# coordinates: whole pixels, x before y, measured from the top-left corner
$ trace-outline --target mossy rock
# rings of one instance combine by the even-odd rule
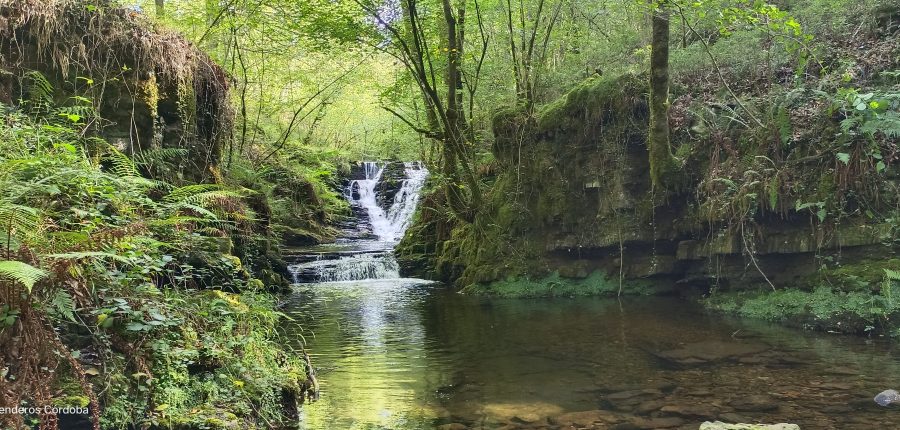
[[[543,134],[579,128],[586,124],[595,124],[599,126],[620,124],[646,120],[649,113],[646,97],[648,93],[648,81],[646,77],[634,73],[611,77],[592,77],[578,85],[565,96],[550,104],[540,111],[537,122],[537,132]]]

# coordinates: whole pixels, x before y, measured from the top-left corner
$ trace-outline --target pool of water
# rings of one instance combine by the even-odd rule
[[[459,295],[440,285],[405,279],[298,285],[284,309],[295,320],[284,327],[298,347],[305,341],[319,375],[321,399],[302,408],[302,425],[308,429],[353,429],[504,428],[541,429],[574,428],[658,428],[695,429],[704,421],[797,423],[804,429],[900,429],[900,408],[876,406],[873,397],[886,388],[900,388],[900,351],[888,341],[806,332],[708,314],[693,303],[674,298],[508,300]]]

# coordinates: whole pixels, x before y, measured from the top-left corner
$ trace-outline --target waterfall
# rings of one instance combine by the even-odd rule
[[[347,196],[351,203],[359,204],[367,213],[372,227],[372,231],[382,242],[395,242],[400,240],[408,227],[418,202],[420,192],[428,175],[428,171],[419,162],[412,162],[404,163],[405,177],[390,207],[385,211],[378,203],[376,189],[381,182],[387,164],[374,162],[364,162],[364,169],[365,179],[352,181],[349,187]]]
[[[358,280],[400,278],[399,267],[393,255],[393,248],[402,237],[409,226],[419,200],[421,191],[428,176],[428,170],[419,162],[403,163],[403,177],[397,182],[384,183],[400,178],[385,178],[389,163],[365,162],[359,179],[353,180],[348,185],[345,196],[351,204],[361,210],[356,212],[358,217],[367,219],[357,219],[358,225],[367,222],[371,227],[371,237],[377,240],[354,239],[349,230],[336,244],[310,249],[311,253],[299,256],[299,262],[289,267],[296,283],[353,281]],[[391,200],[387,201],[390,194],[381,195],[388,185],[396,191]]]
[[[406,178],[403,182],[401,187],[394,199],[394,202],[387,213],[387,217],[390,225],[389,234],[395,241],[401,240],[409,226],[418,203],[421,191],[428,176],[428,170],[423,167],[420,163],[416,162],[414,163],[404,163],[404,167]]]
[[[310,282],[337,282],[370,279],[388,279],[399,278],[399,267],[396,261],[389,252],[377,253],[351,254],[340,256],[335,259],[318,259],[304,263],[293,265],[289,269],[293,276],[295,283]]]

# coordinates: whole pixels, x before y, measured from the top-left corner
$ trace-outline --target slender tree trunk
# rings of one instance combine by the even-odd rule
[[[435,104],[431,99],[424,91],[420,91],[423,100],[427,123],[430,130],[438,130],[440,126]],[[407,3],[401,7],[403,15],[403,25],[407,35],[412,35],[416,28],[413,24],[415,19],[411,14],[411,5]],[[418,63],[420,62],[424,64],[423,60],[424,56],[415,37],[408,36],[407,40],[414,62]]]
[[[455,17],[450,0],[443,0],[444,17],[446,22],[448,59],[446,83],[448,92],[446,113],[447,123],[445,129],[444,172],[450,180],[447,192],[448,201],[455,213],[467,222],[473,221],[476,208],[481,205],[480,189],[468,161],[466,145],[466,130],[468,126],[463,109],[462,91],[463,91],[461,64],[464,32],[460,29],[464,23],[465,11],[464,6],[460,7]],[[467,200],[459,179],[459,164],[463,171],[463,180],[469,189]]]
[[[165,14],[165,0],[155,0],[156,12],[156,17],[159,18],[163,17]]]
[[[670,133],[668,121],[669,99],[669,38],[670,28],[668,7],[663,1],[656,10],[652,11],[652,24],[650,70],[650,120],[649,131],[650,173],[652,185],[655,189],[664,183],[666,176],[675,169],[675,162],[670,147]]]

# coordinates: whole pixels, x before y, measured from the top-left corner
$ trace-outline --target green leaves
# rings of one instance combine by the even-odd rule
[[[7,304],[2,304],[0,307],[0,327],[11,327],[15,322],[19,314],[19,310],[13,309]]]
[[[837,153],[836,156],[837,159],[846,165],[848,165],[850,160],[850,154],[846,153]]]
[[[820,202],[802,203],[798,201],[795,206],[795,211],[799,212],[803,210],[811,210],[816,209],[814,212],[820,222],[822,222],[827,218],[828,212],[826,209],[826,202]]]
[[[47,272],[41,269],[32,266],[23,262],[6,260],[7,261],[0,261],[0,278],[4,278],[20,284],[24,286],[30,295],[35,283],[43,279],[48,276]]]

